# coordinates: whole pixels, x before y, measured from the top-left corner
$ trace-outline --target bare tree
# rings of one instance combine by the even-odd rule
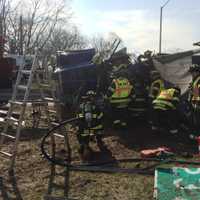
[[[10,5],[10,1],[8,0],[0,0],[0,57],[2,58],[5,46],[4,43],[5,45],[6,36],[5,38],[6,34],[6,24],[7,18],[9,11],[10,6],[8,5]]]
[[[108,51],[111,47],[112,44],[111,41],[106,40],[105,38],[100,35],[96,35],[98,36],[94,36],[91,40],[91,46],[95,48],[97,52],[104,52]]]
[[[79,50],[87,47],[87,41],[85,37],[81,35],[81,34],[76,27],[70,27],[69,29],[69,25],[67,29],[66,27],[65,29],[61,27],[55,28],[52,33],[51,36],[45,45],[42,51],[43,56],[45,57],[47,61],[52,61],[54,66],[55,59],[52,60],[52,57],[54,57],[54,59],[57,52],[58,51]],[[52,62],[50,63],[52,66]]]
[[[112,52],[112,51],[115,47],[116,43],[114,43],[115,40],[122,41],[120,37],[115,33],[111,32],[112,33],[109,33],[108,37],[104,37],[100,35],[94,36],[90,41],[90,45],[95,48],[99,55],[103,58],[105,58],[109,56]],[[121,43],[122,45],[122,42]]]
[[[12,7],[12,12],[10,12],[9,17],[7,31],[8,29],[8,38],[16,48],[16,53],[19,53],[23,47],[24,52],[29,54],[33,53],[36,47],[42,50],[46,44],[49,40],[54,29],[58,23],[70,18],[72,13],[66,11],[64,15],[64,12],[66,8],[66,1],[62,0],[53,0],[49,1],[45,0],[28,0],[26,1],[21,1],[14,7]],[[21,15],[21,23],[19,21]]]
[[[48,43],[49,48],[51,48],[52,53],[54,53],[59,50],[62,51],[72,50],[77,49],[82,49],[86,47],[86,40],[80,33],[76,27],[72,27],[69,29],[64,29],[60,27],[53,31],[49,41]]]

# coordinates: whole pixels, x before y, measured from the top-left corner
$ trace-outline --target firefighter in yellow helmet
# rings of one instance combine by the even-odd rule
[[[150,72],[150,82],[148,97],[148,111],[149,115],[148,118],[149,118],[148,120],[151,125],[152,123],[152,114],[153,110],[152,105],[153,100],[155,100],[160,93],[164,88],[164,81],[161,77],[159,72],[156,70],[154,70]]]
[[[134,95],[133,86],[129,80],[126,72],[125,71],[121,71],[117,73],[114,73],[112,78],[113,78],[109,87],[108,88],[107,93],[107,97],[111,106],[112,118],[113,122],[113,126],[117,128],[125,128],[127,127],[128,115],[128,108],[129,104],[135,96]]]
[[[86,95],[82,97],[82,101],[79,107],[79,108],[77,115],[78,119],[79,117],[78,124],[78,132],[77,136],[79,144],[80,144],[79,153],[81,157],[82,160],[85,161],[90,160],[91,154],[92,153],[91,149],[89,145],[91,138],[95,137],[98,145],[101,151],[104,147],[105,147],[103,142],[102,139],[104,127],[103,124],[103,119],[104,115],[100,108],[96,105],[95,98],[96,94],[94,91],[90,90],[86,93]]]
[[[151,102],[157,98],[157,97],[164,88],[164,81],[161,77],[159,72],[155,70],[153,70],[152,72],[151,70],[150,76],[150,80],[149,95],[150,102]]]
[[[196,64],[193,64],[190,68],[189,72],[192,74],[192,82],[190,86],[189,95],[188,101],[189,101],[192,112],[192,120],[193,134],[199,135],[200,129],[200,65]]]
[[[153,108],[154,112],[153,114],[154,118],[152,126],[152,130],[156,130],[159,128],[163,128],[168,129],[171,134],[176,135],[178,134],[178,111],[177,109],[179,105],[180,101],[180,95],[181,93],[180,88],[179,88],[175,86],[171,88],[162,90],[155,100],[153,100]]]

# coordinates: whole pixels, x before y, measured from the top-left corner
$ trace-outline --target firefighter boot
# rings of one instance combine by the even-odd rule
[[[92,151],[91,150],[89,146],[90,145],[83,145],[82,152],[81,151],[80,155],[82,162],[88,162],[91,158]]]
[[[105,144],[102,139],[102,136],[101,135],[97,135],[96,137],[97,145],[100,150],[100,151],[104,152],[107,151],[107,148]]]
[[[127,123],[125,121],[121,121],[120,126],[121,124],[121,129],[123,130],[127,129]]]

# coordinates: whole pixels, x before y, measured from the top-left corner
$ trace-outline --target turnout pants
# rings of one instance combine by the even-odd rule
[[[112,117],[113,125],[116,126],[127,126],[128,116],[129,118],[128,113],[128,109],[127,107],[123,108],[119,108],[114,106],[112,106]]]
[[[192,119],[192,125],[194,133],[192,134],[196,135],[200,135],[200,108],[196,109],[197,108],[193,108],[192,111],[192,117],[191,115]]]
[[[102,129],[95,129],[95,130],[91,128],[92,129],[81,127],[79,127],[79,130],[77,134],[77,138],[80,145],[80,153],[84,153],[83,152],[85,148],[89,148],[89,142],[95,137],[97,141],[97,143],[98,145],[102,143],[103,131]]]
[[[177,110],[168,110],[154,109],[153,114],[153,127],[162,128],[163,128],[169,131],[170,133],[175,134],[178,132],[178,115]]]

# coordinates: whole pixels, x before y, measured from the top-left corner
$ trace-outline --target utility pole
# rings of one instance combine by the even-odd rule
[[[23,55],[23,27],[22,18],[22,14],[20,17],[19,31],[20,39],[20,43],[19,54],[22,55]]]
[[[162,50],[162,22],[163,8],[168,4],[170,0],[169,0],[164,3],[166,4],[162,4],[164,5],[160,7],[160,29],[159,44],[159,54],[161,54]]]
[[[0,58],[4,57],[3,56],[3,51],[4,47],[3,40],[3,31],[4,33],[3,28],[3,19],[1,15],[0,17]]]

